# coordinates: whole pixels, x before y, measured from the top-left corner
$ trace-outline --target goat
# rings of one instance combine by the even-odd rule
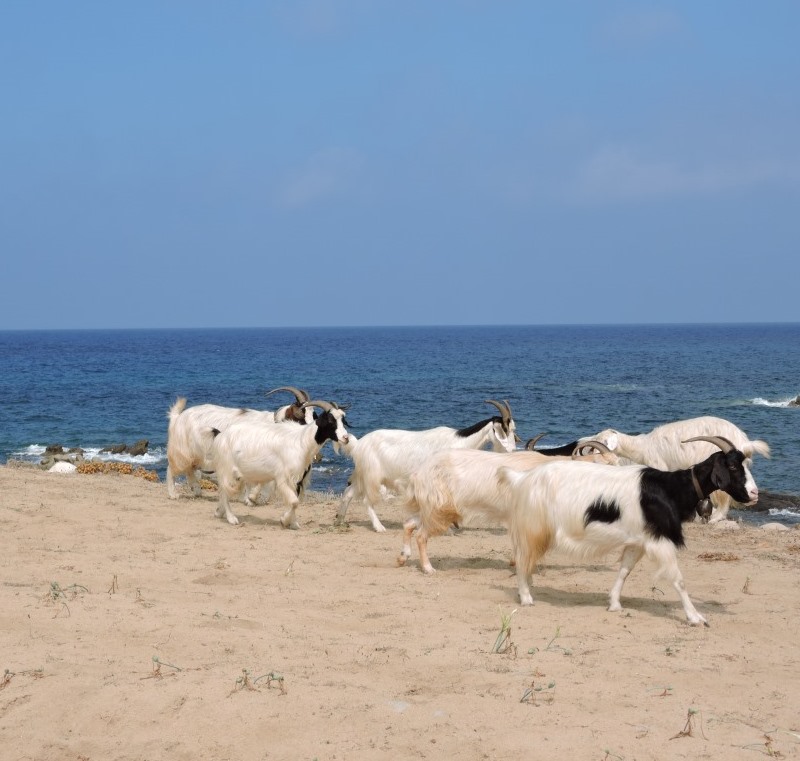
[[[472,426],[458,430],[443,426],[420,431],[389,429],[379,429],[369,432],[345,449],[354,461],[354,469],[338,509],[335,524],[343,525],[350,502],[355,498],[365,500],[371,524],[376,532],[386,531],[373,508],[381,500],[381,489],[397,491],[403,482],[435,452],[446,449],[481,449],[489,442],[496,451],[513,451],[516,443],[515,423],[508,402],[501,403],[495,400],[485,400],[500,411],[501,415],[480,421]]]
[[[444,534],[452,524],[462,525],[475,517],[481,517],[495,523],[507,525],[509,517],[508,489],[499,489],[497,482],[497,471],[503,466],[518,471],[526,471],[557,460],[572,460],[580,462],[595,462],[617,465],[619,458],[598,442],[587,442],[581,449],[596,448],[597,454],[579,455],[576,449],[571,455],[554,458],[535,451],[521,451],[504,453],[476,450],[447,450],[435,453],[425,464],[411,475],[405,494],[404,507],[414,515],[404,523],[404,544],[397,563],[402,566],[411,555],[410,539],[416,529],[421,569],[426,573],[434,572],[427,553],[427,542],[430,537]]]
[[[716,449],[701,437],[713,436],[724,437],[746,456],[748,468],[755,453],[770,458],[770,447],[766,442],[759,440],[750,440],[745,432],[729,421],[718,417],[706,416],[671,422],[657,427],[647,433],[628,435],[613,429],[606,429],[595,435],[582,438],[580,442],[590,439],[600,441],[621,457],[633,462],[661,470],[673,470],[684,469],[707,458]],[[722,491],[716,491],[709,497],[714,508],[709,521],[714,522],[726,519],[733,499]],[[682,442],[691,439],[697,442],[685,447]],[[699,516],[704,520],[709,518],[707,509]]]
[[[658,564],[658,576],[665,576],[679,594],[688,621],[693,625],[708,624],[691,602],[677,564],[677,550],[685,545],[681,524],[692,519],[702,500],[715,490],[722,490],[739,502],[753,505],[758,499],[758,490],[748,467],[745,455],[724,437],[703,435],[686,441],[706,441],[721,449],[688,469],[665,471],[639,465],[616,468],[555,461],[521,474],[510,468],[501,468],[498,473],[499,486],[510,490],[510,532],[515,553],[519,598],[522,605],[532,605],[529,579],[540,558],[551,548],[563,549],[584,558],[621,550],[620,570],[610,593],[609,611],[622,611],[620,597],[625,578],[645,553]]]
[[[212,458],[217,475],[219,490],[219,502],[215,512],[217,517],[225,517],[232,526],[240,522],[230,507],[230,501],[240,493],[245,483],[261,486],[267,483],[275,483],[275,490],[288,508],[280,520],[285,528],[299,529],[295,513],[303,482],[318,452],[327,440],[348,444],[348,433],[345,427],[345,409],[327,401],[304,401],[306,407],[316,406],[323,410],[310,425],[270,424],[254,419],[245,418],[231,425],[223,431],[213,430]]]
[[[213,470],[209,457],[211,442],[210,429],[223,430],[232,424],[247,417],[254,418],[266,423],[292,420],[303,423],[313,422],[313,408],[301,406],[309,400],[307,392],[291,387],[282,387],[269,391],[268,395],[284,389],[295,393],[296,403],[282,407],[275,411],[233,408],[210,404],[197,405],[186,409],[186,398],[179,398],[168,412],[167,470],[166,479],[168,495],[172,500],[178,497],[174,480],[181,475],[185,476],[194,496],[199,496],[201,489],[196,474],[197,469]],[[249,493],[248,501],[253,503],[258,491]]]

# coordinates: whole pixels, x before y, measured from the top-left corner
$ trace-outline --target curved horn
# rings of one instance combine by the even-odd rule
[[[719,436],[697,436],[684,441],[682,443],[687,443],[701,441],[706,441],[718,447],[723,453],[727,453],[736,449],[735,445],[729,439]]]
[[[296,399],[298,403],[302,403],[309,400],[309,396],[307,392],[301,389],[296,388],[288,386],[284,386],[272,390],[266,393],[267,396],[272,394],[278,391],[288,391],[294,394]]]
[[[500,411],[504,424],[507,425],[511,418],[511,412],[507,402],[505,402],[505,405],[498,401],[490,399],[486,399],[486,403],[493,405]]]
[[[572,453],[573,458],[580,456],[580,451],[587,447],[595,449],[602,454],[610,454],[611,450],[603,443],[597,440],[588,440],[578,445]]]
[[[534,451],[536,443],[545,436],[547,435],[547,432],[543,432],[532,438],[528,440],[524,449]]]
[[[318,407],[324,411],[329,412],[334,409],[339,409],[337,405],[333,403],[321,400],[313,400],[309,401],[305,401],[301,406],[304,408],[307,407],[314,406]]]

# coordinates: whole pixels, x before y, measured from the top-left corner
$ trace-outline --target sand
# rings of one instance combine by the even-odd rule
[[[33,468],[0,467],[2,574],[0,596],[0,759],[11,760],[386,759],[747,759],[800,757],[800,530],[780,532],[744,525],[725,528],[691,523],[680,562],[692,599],[711,627],[689,627],[674,590],[657,580],[645,559],[630,577],[623,596],[624,613],[605,610],[616,561],[584,563],[552,554],[534,582],[535,606],[519,609],[505,530],[471,527],[429,543],[436,574],[423,576],[416,561],[398,568],[402,513],[391,503],[378,511],[389,531],[374,533],[361,506],[352,504],[349,528],[336,529],[334,495],[310,495],[299,511],[300,531],[283,530],[278,506],[236,507],[242,523],[238,528],[214,517],[215,494],[169,501],[164,485],[121,474],[49,474]],[[510,617],[510,643],[503,653],[492,652],[504,617]]]

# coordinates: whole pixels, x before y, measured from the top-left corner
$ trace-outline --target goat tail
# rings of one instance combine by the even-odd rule
[[[185,409],[187,402],[186,398],[179,397],[169,410],[167,416],[169,420],[169,425],[171,428],[179,416]]]
[[[756,440],[752,441],[748,441],[741,450],[748,457],[752,457],[755,452],[767,458],[770,458],[771,452],[769,444],[762,440]]]

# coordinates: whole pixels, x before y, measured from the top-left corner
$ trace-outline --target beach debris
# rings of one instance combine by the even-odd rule
[[[124,475],[131,475],[142,478],[147,481],[156,482],[160,480],[157,471],[148,470],[139,465],[135,467],[129,463],[117,462],[104,462],[96,460],[93,461],[80,463],[76,468],[77,473],[88,474],[104,473],[102,474],[116,473]]]
[[[730,552],[706,552],[698,554],[697,558],[706,561],[721,561],[728,562],[737,561],[740,559],[738,555]]]

